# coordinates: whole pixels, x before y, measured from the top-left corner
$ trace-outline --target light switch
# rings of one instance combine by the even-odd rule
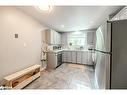
[[[24,43],[24,47],[26,47],[26,43]]]

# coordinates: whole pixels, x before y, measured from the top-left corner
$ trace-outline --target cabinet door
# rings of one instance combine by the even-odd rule
[[[76,58],[77,60],[76,56],[77,58],[76,54],[77,56],[76,51],[72,51],[72,63],[76,63]]]
[[[71,63],[72,62],[71,51],[67,51],[67,62]]]
[[[55,31],[54,30],[53,41],[54,39],[54,44],[61,44],[61,34]]]
[[[57,40],[58,40],[58,44],[61,44],[61,35],[62,34],[58,33]]]
[[[83,51],[82,54],[82,64],[88,64],[88,60],[89,62],[88,57],[88,51]]]
[[[46,31],[46,42],[49,44],[61,44],[61,34],[55,31],[56,30],[49,29],[47,30]]]
[[[67,52],[63,51],[62,54],[62,62],[67,62]]]
[[[117,15],[116,15],[112,18],[113,22],[115,20],[119,20],[119,16]]]
[[[89,51],[88,54],[88,63],[89,65],[93,65],[92,58],[92,51]]]
[[[44,32],[46,32],[46,43],[51,44],[53,44],[53,31],[50,29],[48,29]]]
[[[56,44],[59,44],[59,35],[57,31],[56,34]]]
[[[53,30],[53,43],[56,44],[57,44],[57,32]]]
[[[127,19],[127,7],[122,10],[121,11],[119,15],[119,19],[122,20],[123,19]]]
[[[127,7],[124,8],[111,19],[112,20],[120,20],[127,19]]]
[[[87,44],[89,45],[93,45],[94,32],[87,32]]]
[[[82,52],[81,51],[77,51],[77,63],[81,64],[82,63],[82,59],[81,61],[82,57]]]
[[[92,52],[90,51],[85,51],[83,52],[82,53],[82,64],[93,65],[92,58]]]

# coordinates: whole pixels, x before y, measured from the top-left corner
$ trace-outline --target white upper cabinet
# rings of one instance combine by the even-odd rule
[[[127,19],[127,7],[124,8],[111,19],[112,20],[120,20]]]
[[[58,33],[57,39],[58,37],[58,42],[56,43],[61,44],[61,33]]]
[[[46,42],[49,44],[61,44],[61,34],[57,32],[56,31],[51,29],[47,29],[46,32]]]
[[[119,20],[119,16],[117,15],[116,15],[110,20],[114,21],[115,20]]]
[[[61,34],[57,32],[55,32],[55,44],[61,44]]]
[[[47,29],[46,32],[46,42],[49,44],[54,44],[54,31],[51,29]]]
[[[122,10],[121,11],[119,15],[119,19],[123,20],[121,19],[127,19],[127,7]]]
[[[87,32],[87,44],[89,45],[93,45],[94,43],[94,32]]]
[[[57,44],[57,33],[58,32],[54,31],[54,44]]]

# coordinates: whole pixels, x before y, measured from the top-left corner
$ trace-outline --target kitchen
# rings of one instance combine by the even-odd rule
[[[121,73],[125,73],[125,69],[119,73],[121,75],[119,76],[110,71],[111,68],[109,64],[110,56],[114,56],[110,54],[115,52],[110,52],[110,49],[114,51],[116,52],[114,48],[112,49],[109,45],[111,40],[113,39],[113,46],[117,46],[115,42],[117,36],[112,36],[116,34],[111,35],[109,31],[114,31],[118,27],[115,23],[119,20],[121,24],[119,26],[123,25],[123,30],[119,31],[127,31],[125,26],[126,22],[121,22],[127,18],[126,11],[127,13],[127,6],[53,6],[43,7],[25,6],[11,7],[13,6],[3,7],[1,5],[0,10],[1,15],[0,18],[0,23],[2,31],[0,37],[0,43],[2,43],[0,51],[1,52],[0,59],[2,63],[0,67],[1,72],[0,77],[0,85],[6,89],[107,89],[126,88],[126,78],[122,81]],[[123,64],[126,68],[125,59],[122,57],[124,60]],[[118,72],[115,68],[114,64],[112,69]],[[100,54],[105,52],[107,55]],[[119,80],[115,80],[115,78],[120,79],[120,84]],[[120,41],[118,39],[118,42],[121,46]],[[113,23],[109,26],[108,25],[109,23]],[[122,58],[120,57],[116,57],[117,59]],[[123,35],[123,42],[125,38]],[[114,27],[112,30],[111,26]],[[44,11],[48,9],[49,7],[48,11]],[[126,49],[126,47],[122,49]],[[119,69],[121,70],[121,66]],[[47,8],[44,10],[42,9]]]
[[[56,62],[53,63],[53,61],[52,57],[55,57],[55,54],[62,54],[60,56],[61,63],[73,63],[82,64],[89,65],[93,65],[92,60],[92,51],[88,50],[87,48],[91,49],[94,48],[94,44],[93,40],[96,41],[94,40],[95,32],[93,32],[97,30],[94,29],[92,30],[88,30],[87,29],[88,33],[84,33],[84,31],[81,32],[77,31],[79,32],[67,33],[63,33],[62,32],[61,37],[57,36],[57,37],[55,36],[53,37],[59,42],[56,42],[57,44],[54,44],[51,49],[52,50],[47,50],[49,51],[48,54],[48,64],[47,64],[49,68],[53,65],[54,63],[54,67],[51,67],[52,68],[56,68],[57,66]],[[53,44],[53,40],[52,42],[51,39],[51,37],[47,36],[46,37],[50,38],[50,40],[48,39],[46,39],[47,43],[52,44]],[[61,40],[62,42],[62,46],[59,46],[60,42],[58,41]],[[78,41],[79,42],[74,42],[73,39]],[[56,38],[58,37],[60,37],[58,38]],[[54,42],[55,43],[55,39]],[[88,46],[89,44],[89,48]],[[53,53],[54,51],[54,55]],[[60,38],[62,38],[60,39],[59,38]],[[87,47],[84,47],[85,46]]]

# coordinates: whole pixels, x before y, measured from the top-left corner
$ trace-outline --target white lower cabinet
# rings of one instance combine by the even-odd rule
[[[82,53],[83,52],[79,51],[77,53],[77,62],[75,62],[81,64],[82,62]]]
[[[71,55],[72,57],[72,63],[78,63],[76,62],[77,58],[77,52],[76,51],[72,51]]]
[[[82,64],[88,64],[88,51],[83,51],[82,54]]]
[[[89,51],[85,51],[83,52],[82,53],[82,64],[93,65],[92,60],[92,53]]]
[[[89,51],[63,51],[62,54],[62,62],[70,63],[74,63],[81,64],[93,65],[92,60],[92,53]]]
[[[93,65],[92,58],[92,52],[90,50],[88,53],[88,63],[89,65]]]
[[[67,52],[66,51],[62,51],[62,62],[67,62]]]
[[[71,63],[72,61],[71,51],[67,51],[66,54],[67,52],[67,62]]]

